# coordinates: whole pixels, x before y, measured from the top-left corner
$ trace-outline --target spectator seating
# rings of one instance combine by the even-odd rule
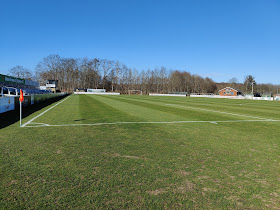
[[[35,87],[30,86],[14,85],[9,84],[9,85],[1,83],[0,84],[0,97],[7,96],[16,96],[20,95],[20,89],[22,89],[24,95],[44,94],[48,93],[52,93],[52,91],[48,90],[41,90]]]

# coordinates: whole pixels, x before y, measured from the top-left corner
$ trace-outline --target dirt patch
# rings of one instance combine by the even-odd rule
[[[227,200],[236,201],[240,200],[240,197],[233,195],[232,195],[228,197],[225,197]]]
[[[211,177],[207,176],[198,176],[199,179],[209,179]]]
[[[100,169],[99,167],[93,167],[93,173],[92,171],[93,175],[94,175],[98,173]]]
[[[144,160],[147,158],[143,158],[135,156],[125,155],[121,155],[117,153],[112,155],[114,156],[112,157],[120,157],[134,159],[140,159]]]
[[[185,176],[190,175],[191,175],[191,172],[187,172],[182,170],[178,170],[180,171],[175,172],[176,174]]]
[[[204,187],[203,190],[205,192],[217,192],[217,190],[209,188]]]
[[[189,181],[185,181],[181,186],[177,187],[174,191],[176,193],[181,193],[183,194],[187,192],[192,192],[196,187],[197,186],[193,183]]]
[[[58,154],[62,154],[62,151],[61,150],[57,150],[56,154],[57,153]]]
[[[270,185],[266,180],[262,179],[258,179],[254,180],[258,183],[259,183],[265,186],[269,186]]]
[[[280,197],[279,193],[275,192],[269,194],[271,195],[271,196],[279,198]]]
[[[13,185],[18,183],[18,180],[12,180],[7,184],[9,185]]]
[[[168,192],[164,189],[158,189],[151,191],[147,191],[148,194],[152,195],[156,195]]]
[[[279,193],[275,192],[271,193],[270,194],[271,197],[267,200],[263,200],[266,204],[265,206],[270,209],[280,209],[280,197]]]
[[[243,206],[244,200],[243,200],[238,196],[234,195],[230,195],[232,196],[226,197],[225,198],[230,201],[235,202],[239,209],[240,208]]]

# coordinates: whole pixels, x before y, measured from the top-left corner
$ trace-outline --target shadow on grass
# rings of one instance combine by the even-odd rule
[[[35,112],[40,110],[45,107],[50,105],[68,96],[69,95],[64,95],[59,97],[50,99],[39,103],[38,104],[34,104],[30,106],[23,107],[22,118],[24,118],[30,115]],[[17,107],[17,109],[3,113],[0,114],[0,129],[4,128],[19,121],[19,110]]]
[[[87,119],[76,119],[78,120],[73,120],[76,121],[83,121]]]

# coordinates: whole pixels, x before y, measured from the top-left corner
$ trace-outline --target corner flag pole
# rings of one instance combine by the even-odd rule
[[[22,124],[21,120],[22,122],[22,102],[20,100],[20,128]]]
[[[23,93],[21,88],[20,90],[20,95],[19,99],[20,103],[20,126],[21,128],[22,122],[21,123],[22,120],[22,102],[24,99]]]

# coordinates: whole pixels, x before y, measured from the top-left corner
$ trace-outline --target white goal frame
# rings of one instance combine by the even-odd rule
[[[128,94],[131,95],[131,92],[140,92],[140,95],[142,95],[142,91],[140,90],[128,90]]]

